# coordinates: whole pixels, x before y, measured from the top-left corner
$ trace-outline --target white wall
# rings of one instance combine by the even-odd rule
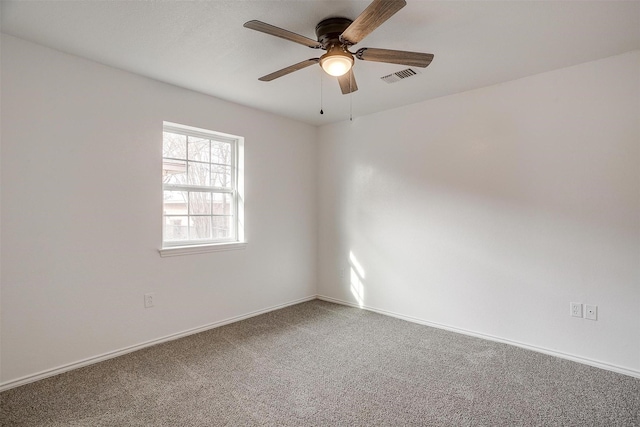
[[[1,338],[2,322],[2,295],[1,288],[2,266],[2,242],[1,238],[2,234],[2,222],[1,217],[2,207],[2,186],[1,182],[2,172],[2,164],[1,160],[2,156],[2,131],[1,133],[2,125],[2,84],[1,86],[2,78],[2,70],[0,65],[0,384],[1,382],[2,360],[2,342]],[[1,52],[2,38],[2,34],[0,31],[0,64],[2,63]]]
[[[1,381],[6,384],[12,380],[157,338],[316,294],[316,131],[314,127],[154,81],[3,35],[2,40],[2,195],[1,322],[2,362]],[[161,258],[157,250],[161,244],[161,136],[163,120],[245,136],[246,237],[249,243],[245,250]],[[156,308],[143,309],[143,293],[156,292]]]
[[[625,372],[640,373],[640,54],[638,51],[489,87],[319,128],[319,294],[353,303],[359,303],[351,291],[349,273],[341,280],[338,271],[349,268],[350,251],[363,269],[363,305],[426,321],[487,335],[618,367]],[[570,301],[599,305],[598,321],[569,317]]]
[[[598,361],[640,374],[640,51],[469,92],[320,128],[318,136],[313,127],[137,76],[2,35],[0,220],[2,246],[0,280],[0,382],[7,385],[16,379],[175,333],[316,294],[316,257],[319,294],[357,303],[350,289],[349,252],[363,265],[363,305],[407,316]],[[250,245],[245,250],[166,258],[156,252],[161,242],[161,129],[163,119],[246,137],[246,234]],[[599,305],[597,323],[568,316],[570,300]],[[142,294],[156,292],[157,307],[144,310]]]

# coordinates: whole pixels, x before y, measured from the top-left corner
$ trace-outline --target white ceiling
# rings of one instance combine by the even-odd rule
[[[1,28],[3,32],[109,65],[214,96],[318,125],[348,119],[351,104],[354,117],[539,73],[617,54],[640,48],[640,1],[490,1],[430,1],[408,0],[405,7],[354,48],[373,47],[434,53],[434,62],[417,76],[392,84],[381,81],[380,77],[407,68],[397,65],[357,61],[354,70],[359,88],[353,95],[342,95],[335,79],[323,74],[319,66],[313,66],[270,82],[260,82],[257,78],[323,52],[244,28],[243,22],[257,19],[315,39],[314,26],[325,17],[342,16],[353,19],[367,7],[369,1],[163,1],[14,1],[2,0],[1,5]],[[324,115],[319,115],[322,79]]]

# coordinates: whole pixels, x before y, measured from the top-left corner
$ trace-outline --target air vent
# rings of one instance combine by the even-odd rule
[[[408,69],[403,70],[381,77],[381,79],[387,83],[394,83],[399,81],[416,75],[420,73],[419,71],[411,68],[406,68]]]

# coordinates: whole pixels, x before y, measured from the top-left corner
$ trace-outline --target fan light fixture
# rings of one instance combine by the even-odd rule
[[[319,64],[324,72],[335,78],[343,95],[349,94],[358,90],[353,70],[354,62],[354,57],[361,61],[368,61],[404,65],[412,67],[427,67],[433,59],[434,55],[425,53],[364,47],[350,53],[351,48],[362,40],[406,5],[406,0],[371,0],[369,6],[354,20],[344,17],[335,16],[326,18],[319,22],[315,28],[316,40],[304,36],[257,20],[252,20],[245,23],[243,27],[299,44],[314,49],[321,49],[327,52],[324,55],[307,59],[261,77],[260,81],[269,82],[305,68]]]
[[[339,46],[334,46],[329,49],[327,53],[321,56],[320,61],[320,65],[327,74],[338,77],[344,75],[352,68],[354,62],[353,55]]]

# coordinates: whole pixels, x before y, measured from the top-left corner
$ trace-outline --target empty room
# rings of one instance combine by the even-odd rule
[[[640,426],[640,1],[209,0],[199,1],[49,1],[1,0],[0,13],[0,426]]]

